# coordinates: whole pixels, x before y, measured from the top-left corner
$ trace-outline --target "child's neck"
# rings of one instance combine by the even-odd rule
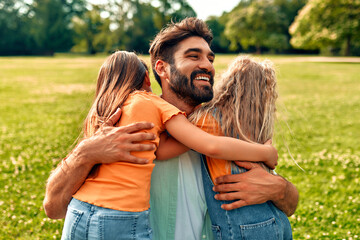
[[[152,90],[149,86],[149,88],[145,88],[143,87],[138,90],[143,91],[152,92]]]

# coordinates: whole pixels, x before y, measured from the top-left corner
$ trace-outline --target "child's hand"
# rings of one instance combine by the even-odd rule
[[[269,149],[268,151],[268,155],[267,159],[264,163],[271,169],[275,169],[275,168],[277,165],[278,155],[277,150],[273,147],[271,138],[270,140],[267,141],[263,144]]]

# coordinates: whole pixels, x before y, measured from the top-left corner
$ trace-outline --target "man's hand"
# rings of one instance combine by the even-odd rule
[[[216,179],[215,182],[214,191],[220,193],[214,196],[218,200],[236,200],[229,204],[222,204],[222,209],[229,210],[249,205],[260,204],[270,200],[280,209],[286,213],[289,216],[295,212],[298,201],[298,193],[295,187],[289,182],[280,176],[273,175],[266,171],[259,165],[255,163],[245,162],[236,162],[236,164],[249,170],[244,173],[222,176]]]
[[[134,123],[126,126],[114,127],[113,125],[117,123],[121,116],[121,111],[119,108],[104,124],[95,135],[82,141],[79,145],[85,155],[84,157],[93,163],[93,165],[100,163],[112,163],[117,161],[121,161],[141,164],[145,164],[149,160],[136,157],[130,154],[130,152],[139,151],[148,151],[153,150],[157,147],[153,144],[149,144],[139,143],[140,141],[153,140],[156,138],[156,134],[145,132],[140,132],[138,131],[150,129],[154,127],[153,123],[143,122]]]

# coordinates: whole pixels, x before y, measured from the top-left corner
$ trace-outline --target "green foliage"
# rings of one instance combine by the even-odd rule
[[[66,16],[62,8],[62,2],[59,0],[35,0],[32,6],[31,12],[35,15],[31,20],[31,25],[32,27],[30,32],[34,39],[36,45],[34,46],[41,52],[51,55],[56,51],[64,51],[68,50],[72,45],[72,38],[71,33],[69,27],[69,22],[67,22]]]
[[[267,0],[255,0],[251,1],[241,1],[237,7],[229,13],[228,20],[226,24],[225,35],[231,42],[230,49],[237,50],[240,44],[242,48],[247,49],[252,45],[256,48],[257,53],[261,53],[261,48],[267,48],[276,51],[282,51],[289,48],[289,35],[287,30],[294,17],[294,13],[302,6],[304,1],[297,1],[297,4],[292,1],[279,0],[275,1]]]
[[[123,26],[119,26],[119,28],[116,32],[120,30],[122,34],[117,35],[118,41],[117,43],[124,49],[134,51],[134,50],[141,53],[147,53],[149,48],[149,43],[159,30],[155,25],[155,21],[156,15],[162,15],[149,3],[141,3],[138,1],[132,3],[132,18],[126,21],[129,22]]]
[[[224,53],[229,51],[228,46],[229,48],[230,42],[226,37],[224,32],[225,30],[225,25],[227,21],[227,16],[228,15],[224,14],[220,17],[212,16],[207,19],[206,22],[213,34],[213,40],[211,46],[212,50],[217,53]]]
[[[29,26],[29,20],[27,15],[23,13],[28,11],[29,7],[24,1],[19,2],[15,0],[2,0],[0,3],[0,54],[4,55],[13,54],[26,54],[29,49],[30,39],[27,33],[27,29]]]
[[[113,41],[112,38],[112,34],[110,30],[110,20],[107,18],[101,18],[101,7],[96,5],[92,5],[92,9],[88,11],[83,14],[82,18],[77,17],[72,19],[73,23],[73,27],[76,34],[74,37],[76,44],[72,49],[72,51],[77,52],[86,52],[92,54],[99,52],[109,52],[111,49]]]
[[[192,8],[188,5],[186,1],[172,0],[167,0],[159,1],[159,6],[153,6],[152,1],[128,0],[118,0],[116,1],[110,1],[106,4],[102,5],[92,5],[91,9],[86,12],[81,19],[77,18],[73,19],[74,29],[76,33],[75,40],[76,44],[72,50],[75,52],[88,52],[93,54],[97,52],[110,52],[119,49],[133,51],[140,53],[147,53],[150,42],[156,34],[162,27],[172,19],[176,20],[180,20],[188,16],[194,16],[196,15]]]
[[[358,142],[360,123],[360,86],[358,80],[360,58],[352,58],[359,63],[346,63],[336,58],[331,58],[332,62],[315,62],[302,57],[268,56],[277,65],[279,95],[278,108],[278,121],[276,128],[275,145],[278,149],[280,162],[277,171],[296,185],[300,193],[300,202],[296,213],[290,219],[294,232],[294,239],[359,239],[360,146]],[[0,160],[0,197],[0,239],[60,239],[63,221],[47,219],[42,207],[46,181],[51,171],[71,149],[74,142],[80,133],[82,124],[90,107],[94,91],[97,73],[106,56],[81,57],[77,56],[58,56],[54,58],[0,58]],[[218,78],[235,55],[217,55],[215,63]],[[287,146],[295,160],[305,171],[300,170],[295,164],[288,153]],[[160,89],[152,78],[152,87],[159,95]],[[149,63],[149,56],[142,57]]]
[[[68,51],[72,45],[72,30],[70,26],[71,18],[76,15],[80,15],[84,9],[85,0],[70,0],[66,1],[58,0],[37,0],[31,1],[19,0],[5,0],[0,3],[0,32],[1,36],[0,41],[0,55],[13,54],[40,54],[51,55],[56,51]]]
[[[196,15],[195,11],[192,8],[187,2],[186,0],[159,0],[158,3],[159,6],[155,8],[159,11],[158,12],[155,22],[156,26],[159,30],[169,22],[172,20],[176,21],[180,21],[182,19],[186,17],[195,17]]]
[[[59,52],[68,51],[73,45],[73,32],[70,25],[72,17],[77,15],[81,15],[85,8],[84,6],[85,2],[84,0],[63,1],[61,0],[34,0],[31,6],[30,12],[29,14],[34,16],[30,19],[31,23],[30,34],[34,39],[36,52],[51,55],[55,52]]]
[[[152,1],[127,0],[124,0],[109,4],[109,11],[111,16],[116,16],[112,20],[116,28],[113,35],[115,40],[114,44],[114,48],[126,49],[132,51],[134,50],[141,53],[148,53],[149,45],[150,42],[159,31],[168,23],[172,20],[179,21],[186,17],[196,16],[196,14],[187,1],[175,0],[164,0],[158,1],[158,6],[154,6]]]
[[[290,32],[292,36],[291,43],[294,47],[308,49],[320,49],[325,50],[329,47],[335,49],[342,49],[343,55],[350,55],[354,45],[359,48],[360,42],[360,0],[310,0],[301,11],[290,28]]]
[[[92,5],[86,0],[2,0],[0,4],[0,55],[13,54],[27,54],[52,55],[56,52],[66,52],[71,49],[75,52],[87,52],[91,54],[98,52],[109,52],[119,49],[134,50],[141,53],[147,53],[150,42],[159,30],[171,20],[179,21],[186,17],[197,16],[186,0],[163,0],[156,2],[149,0],[110,0],[101,5]]]
[[[273,4],[278,7],[280,12],[284,14],[286,16],[287,26],[292,23],[297,15],[299,10],[306,4],[308,0],[273,0],[274,3]]]
[[[120,49],[147,53],[149,44],[158,31],[172,20],[179,21],[186,17],[197,16],[186,0],[109,0],[100,5],[91,5],[88,0],[1,0],[0,5],[0,55],[51,55],[55,52],[87,52],[93,54],[99,52],[110,52]],[[219,17],[210,17],[207,22],[214,34],[213,48],[214,52],[255,51],[259,53],[264,50],[272,53],[297,52],[294,48],[319,51],[324,54],[360,55],[360,0],[243,0],[229,13],[225,13]],[[288,40],[292,37],[291,46]],[[304,6],[297,17],[298,11]]]

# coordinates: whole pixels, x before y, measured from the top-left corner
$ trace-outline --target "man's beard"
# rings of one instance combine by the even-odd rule
[[[196,70],[192,72],[189,79],[184,75],[176,68],[174,64],[171,64],[170,68],[171,72],[170,81],[170,87],[172,91],[176,94],[178,98],[183,100],[186,103],[194,107],[204,102],[210,101],[213,97],[213,91],[212,87],[214,82],[212,73],[201,70]],[[205,86],[196,87],[193,83],[195,78],[198,74],[206,74],[210,76],[210,81],[211,87],[205,85]]]

